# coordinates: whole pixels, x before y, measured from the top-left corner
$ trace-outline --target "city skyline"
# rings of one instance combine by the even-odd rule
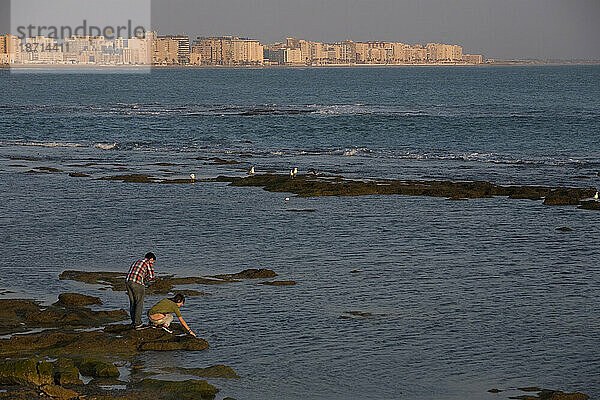
[[[405,1],[375,0],[364,2],[356,0],[343,0],[290,2],[283,0],[254,0],[243,2],[236,0],[210,0],[200,3],[190,0],[174,0],[167,3],[154,0],[151,4],[151,30],[173,34],[185,33],[191,37],[228,35],[254,38],[264,43],[271,43],[286,37],[298,37],[317,42],[340,42],[350,39],[361,41],[401,40],[410,43],[459,43],[475,54],[484,54],[491,59],[588,60],[600,60],[600,44],[596,39],[600,34],[600,27],[596,21],[600,13],[600,2],[593,0],[577,0],[570,2],[562,0],[509,0],[501,2],[490,0],[455,0],[451,2],[438,0]],[[10,0],[0,0],[0,32],[10,32]],[[31,18],[37,17],[32,9]],[[95,13],[85,14],[95,17]]]
[[[113,38],[100,35],[73,35],[63,40],[56,36],[21,37],[14,35],[0,36],[0,64],[19,65],[91,65],[184,66],[269,66],[274,65],[289,66],[362,65],[420,65],[431,64],[440,65],[481,64],[484,56],[464,53],[462,46],[455,44],[431,43],[414,45],[391,41],[355,42],[350,40],[334,43],[315,42],[289,37],[272,44],[262,44],[258,40],[233,36],[214,36],[191,38],[186,35],[160,35],[156,32],[151,31],[128,38]]]

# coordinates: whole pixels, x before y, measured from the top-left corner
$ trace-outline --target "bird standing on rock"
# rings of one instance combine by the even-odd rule
[[[598,200],[599,199],[599,195],[598,191],[597,191],[594,196],[594,200]]]
[[[255,173],[255,168],[253,165],[248,173],[250,175],[256,174]]]
[[[195,175],[196,174],[192,173],[189,175],[191,180],[194,181],[195,179]]]

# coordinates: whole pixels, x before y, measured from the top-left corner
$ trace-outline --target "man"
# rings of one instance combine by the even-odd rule
[[[138,330],[143,328],[142,317],[143,306],[145,291],[145,284],[155,277],[154,268],[154,263],[156,260],[156,256],[151,252],[146,254],[144,259],[140,259],[134,262],[130,267],[126,281],[126,287],[130,302],[130,316],[132,320],[132,327]]]
[[[168,333],[172,333],[169,327],[173,319],[172,313],[177,316],[181,324],[188,333],[196,338],[196,335],[189,327],[183,318],[179,309],[185,303],[185,297],[181,294],[177,294],[172,298],[163,299],[153,306],[148,312],[149,319],[154,328],[160,327]]]

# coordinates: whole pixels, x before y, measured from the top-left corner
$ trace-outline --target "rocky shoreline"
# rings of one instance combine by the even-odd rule
[[[187,335],[179,324],[173,324],[173,335],[158,329],[133,330],[127,321],[129,317],[125,310],[95,310],[90,307],[102,305],[102,298],[75,293],[61,293],[54,304],[43,306],[36,301],[23,299],[0,299],[0,342],[0,399],[28,400],[32,399],[145,400],[214,399],[220,389],[203,379],[192,379],[173,381],[154,379],[153,375],[164,372],[210,379],[239,379],[240,377],[232,368],[222,364],[205,367],[187,368],[166,365],[163,371],[147,371],[134,357],[144,352],[203,351],[210,347],[206,340]],[[237,282],[241,279],[255,279],[260,284],[279,286],[295,285],[295,281],[271,281],[277,274],[269,269],[249,269],[238,273],[213,276],[180,278],[172,276],[160,277],[149,289],[149,293],[156,294],[175,293],[178,285],[211,285]],[[125,274],[114,272],[89,272],[68,270],[60,274],[60,280],[72,280],[89,284],[102,285],[114,291],[125,291]],[[534,388],[520,389],[529,394],[513,397],[525,400],[585,400],[589,397],[581,393],[572,393]],[[385,317],[359,311],[349,311],[342,319]],[[490,389],[491,393],[501,393],[500,389]],[[531,394],[535,391],[539,392],[537,396]]]
[[[0,335],[4,335],[0,342],[0,399],[100,399],[104,400],[123,399],[213,399],[220,390],[204,380],[167,381],[149,378],[156,372],[143,371],[143,366],[133,364],[133,358],[140,353],[152,351],[203,351],[210,347],[206,340],[187,335],[179,324],[173,324],[173,334],[151,328],[137,331],[131,328],[126,310],[93,310],[90,306],[102,305],[102,298],[75,293],[62,293],[53,305],[43,306],[33,300],[19,299],[0,299]],[[237,273],[204,278],[200,277],[181,278],[170,276],[159,277],[149,288],[149,294],[172,294],[175,286],[187,284],[210,285],[237,282],[241,279],[263,279],[277,276],[276,272],[265,269],[250,269]],[[64,271],[58,278],[93,284],[105,285],[115,291],[124,291],[126,274],[113,272]],[[240,378],[232,368],[223,364],[199,368],[166,367],[165,371],[203,378]],[[121,373],[119,367],[130,369],[128,381],[119,380]]]

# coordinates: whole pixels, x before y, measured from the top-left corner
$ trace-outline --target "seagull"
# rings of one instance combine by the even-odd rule
[[[594,196],[594,200],[598,200],[599,199],[599,195],[598,191],[597,191]]]
[[[255,168],[253,165],[252,167],[248,173],[248,174],[252,175],[255,174]]]
[[[291,198],[287,197],[286,196],[285,201],[289,201],[290,199]]]
[[[195,179],[195,175],[196,174],[192,173],[189,175],[191,180],[194,181]]]
[[[293,170],[293,174],[294,176],[297,175],[298,171],[298,168],[295,167]]]
[[[294,176],[294,174],[293,170],[290,170],[290,175],[293,179]]]

